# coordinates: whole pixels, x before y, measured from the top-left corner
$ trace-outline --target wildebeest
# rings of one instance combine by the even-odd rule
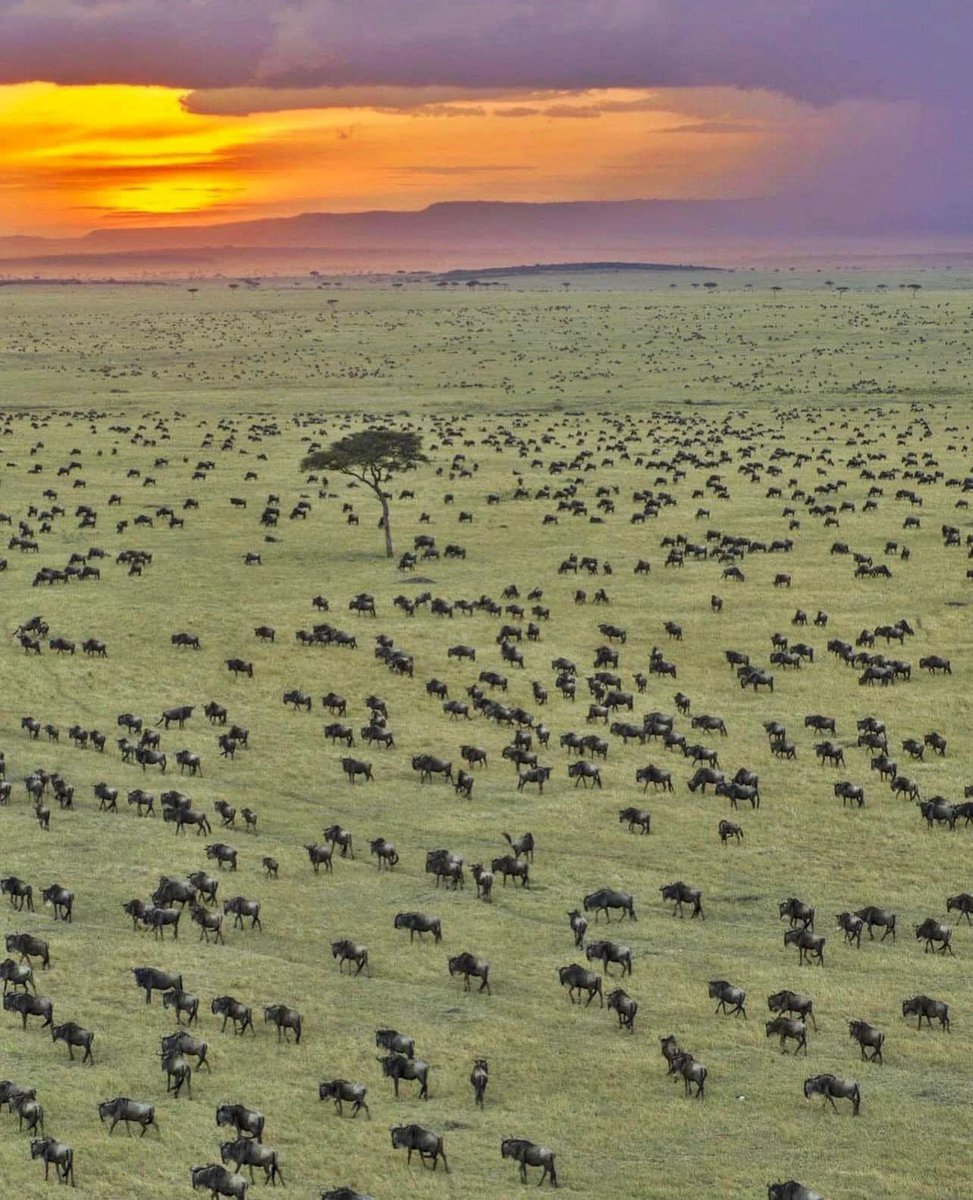
[[[558,975],[561,986],[567,986],[570,1002],[574,1003],[574,992],[578,991],[578,1003],[580,1003],[580,995],[583,990],[588,993],[586,1008],[597,993],[599,998],[600,1006],[604,1006],[602,987],[602,977],[595,972],[589,970],[576,963],[559,968]]]
[[[813,931],[815,912],[814,908],[794,897],[792,897],[779,903],[779,914],[780,920],[787,916],[790,920],[790,925],[792,929],[800,925],[804,930]]]
[[[235,1034],[243,1034],[248,1026],[251,1030],[251,1034],[255,1035],[255,1030],[253,1024],[251,1007],[237,1000],[231,996],[221,996],[213,999],[211,1003],[211,1012],[215,1015],[222,1015],[223,1021],[221,1032],[225,1032],[228,1020],[233,1020]]]
[[[724,980],[710,981],[708,985],[709,997],[718,1001],[715,1013],[722,1011],[727,1015],[742,1015],[747,1019],[747,1014],[745,1006],[746,994],[745,990]]]
[[[485,1092],[488,1085],[488,1062],[484,1059],[476,1059],[470,1077],[470,1083],[474,1091],[474,1100],[475,1106],[482,1109],[484,1105]]]
[[[883,942],[890,933],[894,942],[896,938],[896,915],[887,909],[871,906],[867,906],[856,911],[856,915],[863,920],[868,928],[870,941],[874,939],[873,926],[885,927],[881,940]]]
[[[39,1158],[45,1163],[45,1182],[49,1176],[49,1168],[52,1163],[55,1167],[56,1177],[60,1183],[76,1186],[75,1179],[73,1153],[72,1148],[52,1137],[46,1137],[39,1139],[32,1139],[30,1143],[31,1160]]]
[[[350,939],[346,938],[337,940],[331,944],[332,957],[338,960],[339,971],[343,971],[343,966],[346,961],[356,967],[355,975],[359,975],[364,969],[369,976],[370,974],[368,967],[368,953],[365,946]]]
[[[804,1097],[809,1100],[813,1095],[821,1095],[831,1106],[833,1110],[837,1113],[836,1098],[851,1100],[853,1116],[859,1115],[861,1100],[860,1087],[857,1081],[841,1079],[831,1074],[822,1074],[804,1080]]]
[[[376,1046],[404,1056],[410,1059],[414,1058],[415,1042],[413,1038],[404,1035],[393,1029],[383,1029],[376,1031],[375,1042]]]
[[[399,862],[399,856],[394,845],[382,837],[369,841],[370,852],[376,856],[378,869],[384,866],[390,870]]]
[[[621,988],[614,988],[607,997],[607,1008],[616,1012],[620,1027],[628,1029],[630,1033],[634,1033],[634,1023],[639,1007],[638,1002],[633,999]]]
[[[425,1061],[408,1057],[400,1053],[391,1053],[378,1059],[383,1071],[383,1076],[392,1080],[394,1095],[398,1098],[400,1080],[417,1081],[420,1085],[419,1098],[425,1100],[429,1098],[428,1089],[429,1065]]]
[[[172,989],[183,990],[183,978],[181,974],[164,971],[160,969],[149,967],[131,968],[136,984],[141,989],[145,991],[146,1004],[151,1003],[151,993],[155,990],[162,992]]]
[[[691,1087],[694,1083],[697,1088],[696,1099],[704,1099],[705,1081],[708,1073],[706,1067],[687,1052],[679,1051],[670,1059],[668,1074],[682,1076],[685,1087],[685,1093],[687,1097],[691,1095]]]
[[[431,916],[416,912],[399,913],[394,917],[394,929],[408,929],[410,933],[410,943],[412,943],[416,934],[420,935],[420,942],[424,933],[431,933],[436,944],[441,942],[442,934],[441,919],[437,916]]]
[[[925,953],[933,951],[933,943],[939,943],[936,953],[953,955],[951,943],[952,929],[931,917],[925,919],[921,924],[914,927],[916,939],[925,941]]]
[[[27,911],[34,912],[33,887],[16,876],[11,876],[0,879],[0,894],[8,894],[12,908],[16,911],[22,911],[26,905]]]
[[[4,1011],[18,1013],[22,1018],[22,1028],[26,1030],[28,1016],[34,1016],[44,1017],[41,1028],[51,1027],[53,1015],[53,1000],[25,992],[4,994],[2,1000]]]
[[[166,1089],[167,1093],[171,1092],[174,1099],[178,1099],[182,1086],[187,1086],[187,1095],[191,1101],[191,1086],[192,1068],[181,1052],[174,1050],[160,1055],[161,1063],[161,1068],[167,1079]]]
[[[947,913],[956,910],[966,917],[968,924],[973,922],[970,915],[973,914],[973,895],[966,893],[961,893],[957,895],[948,897],[946,903]]]
[[[635,775],[636,783],[642,783],[644,792],[650,783],[657,788],[661,786],[665,791],[672,792],[673,788],[670,771],[650,763],[642,768],[638,768]]]
[[[254,1182],[253,1170],[255,1166],[263,1168],[265,1173],[264,1182],[274,1186],[278,1179],[284,1184],[283,1174],[280,1169],[278,1152],[255,1142],[252,1138],[239,1138],[235,1141],[221,1143],[221,1158],[224,1163],[232,1163],[237,1170],[246,1165],[249,1169],[251,1182]]]
[[[744,836],[744,832],[741,826],[733,822],[726,820],[720,820],[718,827],[718,834],[724,847],[732,837],[739,845]]]
[[[236,677],[242,674],[246,675],[251,679],[253,676],[253,663],[237,658],[232,658],[224,661],[228,670]]]
[[[622,966],[622,975],[632,975],[632,948],[612,941],[602,940],[589,943],[585,950],[586,959],[590,962],[601,961],[606,974],[611,974],[608,970],[609,963],[616,963]]]
[[[262,1136],[265,1125],[265,1118],[263,1113],[257,1110],[252,1110],[241,1104],[221,1104],[216,1110],[215,1119],[218,1127],[227,1126],[233,1126],[241,1136],[245,1136],[254,1139],[257,1143],[262,1143]]]
[[[349,857],[354,860],[353,845],[353,837],[351,832],[334,823],[323,831],[324,839],[331,844],[332,848],[336,846],[340,848],[340,856],[344,858]]]
[[[277,1029],[278,1041],[288,1042],[288,1030],[292,1030],[295,1035],[295,1044],[300,1044],[302,1033],[302,1016],[297,1010],[281,1004],[264,1007],[264,1015],[265,1023],[270,1022],[274,1023]]]
[[[637,826],[642,834],[650,834],[651,820],[649,811],[630,806],[619,811],[619,823],[627,823],[629,832],[635,832]]]
[[[245,898],[241,896],[236,896],[224,901],[223,910],[225,915],[234,914],[234,928],[244,929],[244,918],[249,917],[251,921],[251,929],[258,928],[262,929],[262,924],[260,918],[260,905],[259,901]]]
[[[367,1088],[364,1084],[351,1083],[342,1079],[336,1079],[319,1083],[319,1100],[333,1100],[337,1114],[341,1116],[343,1111],[342,1104],[347,1103],[352,1105],[351,1117],[356,1117],[359,1111],[363,1109],[370,1120],[370,1112],[366,1100]]]
[[[867,1022],[858,1019],[848,1021],[848,1026],[850,1037],[859,1043],[862,1061],[884,1062],[883,1054],[884,1034]],[[866,1056],[866,1049],[871,1049],[871,1054]]]
[[[768,1008],[774,1013],[795,1013],[805,1020],[809,1018],[816,1031],[817,1027],[813,1009],[813,1002],[811,997],[788,990],[784,990],[768,996]]]
[[[26,963],[17,964],[10,957],[0,962],[0,978],[4,983],[4,995],[10,987],[15,988],[19,987],[26,991],[30,989],[36,993],[36,986],[33,980],[32,968]]]
[[[81,1063],[88,1062],[93,1065],[92,1047],[94,1038],[94,1034],[74,1022],[69,1022],[52,1027],[52,1042],[63,1041],[68,1047],[70,1060],[74,1061],[73,1047],[83,1047],[84,1053]]]
[[[548,1176],[553,1187],[558,1187],[554,1152],[547,1148],[536,1144],[526,1139],[516,1138],[506,1138],[501,1141],[501,1156],[505,1159],[511,1159],[519,1164],[521,1182],[527,1184],[527,1167],[542,1167],[542,1172],[539,1187]]]
[[[503,877],[503,884],[505,887],[507,876],[521,880],[521,887],[529,888],[529,865],[526,859],[517,858],[512,855],[503,855],[491,860],[491,869],[494,874],[501,873]]]
[[[812,934],[806,928],[787,930],[784,935],[784,946],[795,945],[799,948],[799,964],[810,964],[812,958],[817,960],[819,966],[824,967],[823,952],[826,940],[823,936]]]
[[[819,1193],[794,1180],[768,1184],[768,1200],[824,1200],[823,1196]]]
[[[315,874],[319,874],[320,866],[324,865],[326,872],[331,872],[333,868],[333,845],[329,843],[328,845],[308,844],[304,846]]]
[[[191,1168],[190,1177],[193,1190],[206,1189],[210,1191],[212,1200],[220,1196],[227,1196],[237,1200],[245,1200],[249,1183],[243,1176],[229,1171],[221,1164],[212,1163]]]
[[[700,889],[691,887],[680,880],[660,887],[660,891],[663,899],[674,902],[673,916],[683,917],[683,905],[688,904],[692,905],[691,920],[698,916],[705,919],[702,905],[702,894]]]
[[[417,1151],[424,1166],[431,1160],[433,1170],[437,1169],[439,1158],[443,1161],[444,1169],[448,1174],[448,1167],[442,1137],[416,1124],[395,1127],[391,1128],[391,1140],[393,1149],[407,1149],[407,1166],[411,1161],[412,1152]]]
[[[130,1126],[133,1122],[141,1127],[140,1137],[144,1137],[148,1127],[154,1127],[159,1134],[159,1127],[155,1117],[155,1109],[153,1105],[134,1101],[126,1097],[118,1097],[98,1104],[100,1122],[111,1121],[109,1136],[119,1122],[125,1122],[126,1132],[130,1137]]]
[[[207,858],[216,860],[219,868],[223,869],[225,863],[229,862],[231,870],[235,871],[237,867],[237,850],[228,844],[216,843],[205,846],[205,853]]]
[[[450,976],[459,974],[463,976],[464,982],[464,990],[471,990],[470,978],[475,977],[480,979],[479,992],[486,991],[489,996],[493,993],[489,982],[490,964],[485,958],[468,952],[464,952],[448,958],[448,968]]]
[[[606,920],[610,920],[610,909],[622,909],[621,920],[626,915],[632,920],[636,920],[633,897],[630,893],[608,888],[602,888],[585,896],[583,902],[585,913],[594,910],[596,920],[600,911],[604,911],[606,915]]]
[[[807,1039],[807,1028],[805,1022],[801,1020],[778,1016],[765,1024],[766,1037],[779,1036],[781,1053],[786,1053],[786,1042],[789,1038],[797,1043],[794,1052],[796,1056],[803,1046],[806,1057],[808,1052]]]

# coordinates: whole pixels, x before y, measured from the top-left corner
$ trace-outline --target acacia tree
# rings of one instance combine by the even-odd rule
[[[303,470],[332,471],[358,480],[373,492],[381,505],[387,558],[394,557],[394,552],[390,526],[389,495],[385,489],[395,474],[412,469],[420,463],[428,461],[421,449],[421,437],[414,432],[375,427],[356,432],[334,443],[327,448],[315,450],[303,459],[301,465]]]

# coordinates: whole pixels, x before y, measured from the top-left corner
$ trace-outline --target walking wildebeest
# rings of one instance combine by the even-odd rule
[[[55,1167],[57,1180],[61,1183],[76,1186],[75,1182],[73,1149],[51,1137],[32,1139],[30,1143],[31,1160],[39,1158],[45,1163],[45,1182],[49,1176],[49,1168],[52,1163]]]
[[[381,1064],[384,1076],[392,1080],[395,1098],[399,1097],[399,1084],[401,1080],[417,1081],[420,1085],[419,1099],[429,1100],[428,1087],[429,1065],[422,1060],[412,1058],[396,1052],[382,1057],[378,1057],[377,1061]]]
[[[576,963],[559,968],[558,975],[561,986],[568,986],[569,1001],[575,1004],[574,991],[579,992],[578,1003],[580,1003],[580,992],[585,991],[589,994],[585,1006],[589,1006],[596,993],[599,998],[600,1006],[604,1006],[601,975],[587,969]]]
[[[779,1036],[781,1053],[786,1053],[786,1040],[793,1039],[797,1044],[794,1051],[795,1056],[803,1046],[806,1057],[808,1052],[807,1041],[807,1028],[805,1022],[801,1020],[778,1016],[767,1022],[765,1026],[766,1036]]]
[[[583,905],[585,913],[594,910],[596,922],[599,911],[604,911],[606,915],[606,920],[610,920],[610,909],[622,909],[622,920],[626,914],[632,920],[636,920],[633,897],[629,893],[609,888],[603,888],[584,896]]]
[[[933,999],[921,994],[902,1002],[902,1016],[917,1015],[918,1019],[917,1028],[921,1029],[923,1018],[925,1018],[931,1029],[933,1017],[939,1021],[940,1028],[950,1033],[950,1009],[948,1004],[942,1001]]]
[[[423,1166],[429,1165],[427,1160],[431,1160],[433,1171],[437,1168],[439,1159],[442,1158],[444,1169],[448,1174],[448,1167],[442,1137],[416,1124],[394,1127],[390,1131],[393,1149],[407,1149],[407,1166],[410,1162],[413,1151],[418,1152]]]
[[[806,1100],[815,1095],[821,1095],[831,1106],[833,1110],[837,1113],[836,1098],[847,1099],[852,1102],[852,1111],[854,1116],[859,1115],[861,1101],[860,1088],[857,1081],[841,1079],[831,1074],[822,1074],[804,1080],[804,1093]]]
[[[709,997],[718,1001],[715,1013],[722,1011],[727,1015],[742,1015],[747,1019],[747,1014],[745,1006],[746,992],[742,988],[735,986],[724,980],[709,981]]]
[[[366,1116],[370,1119],[370,1112],[366,1099],[367,1089],[365,1085],[353,1083],[340,1079],[321,1082],[319,1086],[319,1100],[323,1101],[329,1099],[334,1101],[337,1114],[341,1117],[343,1110],[342,1103],[349,1103],[353,1105],[351,1113],[352,1118],[356,1117],[362,1108],[366,1112]]]
[[[125,1097],[118,1097],[98,1104],[99,1118],[102,1123],[110,1119],[109,1136],[113,1133],[114,1129],[119,1122],[125,1122],[126,1132],[130,1137],[130,1126],[133,1122],[141,1127],[140,1137],[144,1137],[148,1127],[155,1127],[160,1134],[159,1126],[155,1118],[155,1109],[153,1105],[137,1102]]]
[[[884,1063],[883,1050],[884,1039],[885,1035],[876,1028],[865,1021],[856,1019],[848,1021],[849,1035],[859,1043],[862,1061],[868,1061]],[[871,1054],[866,1056],[866,1049],[871,1049]]]
[[[705,915],[702,908],[702,894],[700,890],[689,886],[680,881],[660,886],[660,890],[663,900],[669,900],[674,902],[673,916],[683,917],[683,904],[692,904],[691,919],[699,916],[705,920]]]
[[[555,1155],[553,1151],[525,1139],[515,1138],[506,1138],[501,1141],[501,1156],[505,1159],[512,1159],[519,1164],[521,1182],[527,1184],[527,1167],[541,1167],[542,1171],[539,1186],[549,1177],[552,1186],[557,1187],[558,1183],[555,1165]]]

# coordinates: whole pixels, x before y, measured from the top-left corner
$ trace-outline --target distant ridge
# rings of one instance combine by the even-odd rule
[[[632,271],[666,271],[707,272],[724,271],[728,268],[693,264],[627,261],[581,261],[577,262],[566,262],[526,264],[502,267],[487,267],[482,269],[458,268],[436,274],[434,278],[444,280],[462,280],[476,278],[496,278],[509,275],[518,276],[535,276],[560,273]]]

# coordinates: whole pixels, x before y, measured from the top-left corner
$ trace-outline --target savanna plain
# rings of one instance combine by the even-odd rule
[[[72,1061],[36,1020],[0,1013],[0,1077],[36,1087],[49,1132],[74,1148],[78,1193],[98,1199],[190,1195],[190,1167],[220,1159],[216,1106],[237,1102],[262,1111],[291,1196],[347,1185],[378,1199],[521,1195],[516,1163],[500,1159],[500,1139],[520,1136],[554,1149],[562,1195],[630,1200],[766,1196],[768,1181],[799,1179],[831,1200],[968,1197],[973,1065],[972,930],[945,899],[973,889],[973,828],[933,826],[873,771],[855,723],[869,714],[886,723],[890,755],[926,798],[959,803],[973,778],[968,710],[973,585],[967,575],[972,279],[958,272],[588,274],[471,287],[408,279],[60,287],[37,284],[0,288],[0,511],[30,527],[37,552],[9,548],[0,581],[0,654],[5,682],[0,734],[12,796],[0,810],[0,872],[34,886],[35,913],[0,900],[0,932],[29,932],[50,942],[50,969],[33,964],[38,993],[53,999],[55,1023],[72,1020],[94,1032],[94,1066]],[[624,741],[586,713],[603,622],[625,630],[617,671],[638,725],[651,710],[674,716],[674,729],[718,752],[720,769],[759,774],[760,808],[686,788],[694,764],[658,739]],[[222,840],[238,849],[239,870],[220,872],[219,896],[259,899],[263,930],[225,928],[226,945],[204,943],[185,913],[176,939],[135,929],[122,904],[211,863],[204,846]],[[632,1034],[605,1008],[570,1004],[557,968],[581,961],[566,915],[602,885],[633,893],[637,921],[591,922],[588,933],[632,946],[632,977],[608,972],[640,1005]],[[300,459],[368,421],[419,431],[429,461],[391,481],[395,559],[385,560],[375,501],[336,473],[310,478]],[[173,1014],[135,988],[132,967],[178,970],[195,996],[212,1069],[193,1071],[191,1096],[168,1097],[157,1051]],[[550,745],[532,747],[553,772],[541,795],[502,754],[516,728],[481,715],[452,720],[424,685],[435,677],[461,702],[483,669],[507,676],[508,690],[487,693],[550,727]],[[914,633],[880,651],[911,664],[911,678],[869,686],[826,645],[905,619]],[[118,713],[137,713],[153,729],[164,707],[194,705],[185,729],[162,729],[167,774],[120,760]],[[786,988],[812,996],[816,1019],[805,1060],[765,1036],[768,995]],[[431,1068],[428,1102],[407,1082],[397,1101],[376,1060],[375,1030],[406,1032]],[[49,1191],[13,1115],[0,1113],[0,1172],[5,1196]],[[468,875],[529,829],[537,846],[528,888],[497,879],[488,905]],[[214,823],[210,838],[135,812],[126,794],[180,788]],[[742,688],[725,650],[768,668],[776,632],[814,648],[813,662],[773,668],[774,692]],[[431,752],[461,768],[466,743],[488,752],[467,799],[441,780],[421,784],[410,757]],[[791,896],[814,906],[826,965],[800,965],[777,906]],[[345,695],[357,756],[372,762],[373,782],[347,782],[320,697]],[[414,1122],[443,1135],[450,1171],[424,1169],[390,1147],[389,1126]],[[560,736],[570,731],[607,737],[601,787],[575,786]],[[99,1124],[97,1102],[120,1095],[155,1104],[159,1127],[140,1139]],[[40,829],[23,780],[39,767],[73,784],[76,799]],[[872,904],[897,913],[897,938],[847,944],[835,916]],[[670,1033],[708,1069],[704,1099],[667,1075],[658,1039]],[[803,1098],[804,1078],[826,1072],[860,1082],[861,1114]],[[526,612],[436,616],[425,602],[410,616],[392,600],[420,595],[523,606]],[[305,848],[336,822],[353,832],[355,854],[314,875]],[[367,1084],[371,1119],[337,1115],[317,1084],[333,1077]],[[33,585],[36,573],[96,548],[101,579]],[[247,746],[224,758],[202,707],[215,700],[250,734]],[[222,1033],[209,1002],[226,993],[254,1006],[255,1034]],[[465,990],[445,961],[466,950],[490,960],[492,995]],[[921,993],[950,1003],[951,1033],[902,1018],[902,1001]],[[465,888],[437,888],[424,857],[439,846],[464,857]],[[679,879],[701,890],[705,919],[675,918],[659,887]],[[371,693],[386,699],[395,749],[361,745]],[[820,763],[807,714],[833,716],[845,766]],[[715,1015],[707,983],[721,978],[746,989],[748,1018]],[[281,1045],[262,1008],[281,1002],[303,1013],[302,1042]],[[860,1017],[884,1032],[884,1064],[862,1061],[846,1022]],[[340,974],[329,945],[348,936],[368,946],[369,974]],[[928,916],[953,926],[952,954],[925,953],[912,928]],[[392,928],[400,910],[440,916],[442,944]],[[294,634],[324,621],[356,635],[357,648],[301,643]],[[39,893],[55,880],[75,893],[73,923],[56,922]],[[392,674],[374,653],[378,633],[414,657],[414,676]],[[502,623],[523,628],[523,668],[503,662],[497,636]],[[36,614],[50,627],[40,655],[25,654],[14,632]],[[257,833],[220,825],[214,802],[257,812]],[[634,773],[649,762],[672,771],[673,792],[641,788]],[[947,752],[910,760],[900,743],[938,731]],[[104,753],[74,747],[66,731],[75,724],[109,734]],[[551,662],[562,656],[577,665],[577,699],[561,696]],[[468,1079],[475,1058],[490,1062],[485,1107],[477,1111]],[[380,872],[367,844],[381,835],[396,844],[399,864]],[[763,726],[783,722],[797,758],[777,759]],[[651,834],[630,833],[618,812],[631,804],[651,811]],[[418,534],[434,538],[439,555],[398,567]],[[174,754],[184,748],[201,755],[201,775],[180,777]],[[835,798],[837,780],[864,785],[863,808]],[[596,575],[558,572],[571,554],[597,559]],[[119,812],[99,811],[94,784],[119,788]],[[140,576],[115,560],[129,548],[152,554]],[[855,552],[889,568],[889,576],[855,576]],[[728,735],[690,729],[696,714],[722,716]],[[21,729],[26,715],[60,728],[57,742]],[[666,567],[670,550],[688,541],[708,552]],[[676,667],[676,678],[648,673],[654,646]],[[359,592],[375,596],[375,619],[348,610]],[[792,626],[796,610],[827,613],[827,625]],[[311,694],[310,713],[283,704],[291,688]],[[741,842],[720,843],[721,818],[742,826]],[[930,654],[950,659],[951,675],[919,669]],[[280,497],[277,525],[260,523],[270,494]],[[475,664],[446,656],[460,642],[476,647]],[[86,637],[105,641],[106,658],[81,654]],[[199,635],[198,651],[170,644],[178,631]],[[235,656],[253,663],[252,679],[226,671]],[[77,642],[75,655],[50,650],[53,636]]]

